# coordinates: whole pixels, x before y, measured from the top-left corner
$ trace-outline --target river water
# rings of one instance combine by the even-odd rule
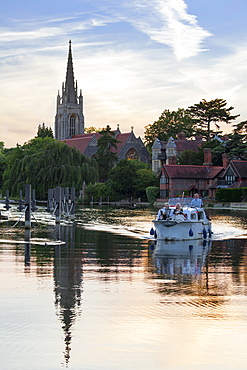
[[[0,223],[0,301],[1,369],[52,370],[67,368],[73,370],[211,370],[247,370],[247,211],[208,210],[213,223],[213,237],[211,241],[195,241],[176,243],[163,243],[150,240],[149,230],[156,211],[151,209],[134,209],[78,208],[75,223],[64,221],[57,226],[43,210],[36,212],[31,232],[24,230],[23,220],[18,221],[19,215],[12,209],[8,220]]]

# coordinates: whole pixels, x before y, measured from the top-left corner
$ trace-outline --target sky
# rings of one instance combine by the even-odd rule
[[[243,0],[92,0],[49,1],[11,0],[1,4],[0,21],[0,141],[4,142],[6,148],[21,145],[36,136],[39,124],[43,123],[53,129],[56,110],[56,98],[65,80],[69,42],[72,39],[72,51],[75,77],[84,97],[85,127],[105,127],[109,125],[113,130],[119,125],[121,132],[129,132],[133,126],[135,135],[144,138],[145,127],[157,120],[165,109],[174,110],[185,108],[200,102],[200,100],[225,99],[228,107],[233,106],[232,114],[241,114],[234,123],[247,120],[247,29],[246,25],[247,1]],[[222,125],[223,132],[232,131],[233,125]]]

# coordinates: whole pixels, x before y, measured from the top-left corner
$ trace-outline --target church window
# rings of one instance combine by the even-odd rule
[[[138,159],[139,161],[139,156],[137,152],[134,148],[130,148],[132,149],[129,149],[125,156],[126,159]]]
[[[69,125],[69,136],[71,137],[76,134],[75,131],[75,125],[76,117],[73,115],[70,116]]]

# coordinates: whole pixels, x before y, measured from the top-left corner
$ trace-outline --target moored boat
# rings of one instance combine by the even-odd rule
[[[150,230],[150,234],[156,238],[154,239],[169,240],[179,240],[204,239],[211,238],[212,232],[211,222],[208,217],[203,207],[194,207],[190,205],[192,199],[187,197],[188,198],[173,198],[169,199],[169,215],[164,219],[157,218],[157,219],[152,221],[154,226],[155,227]],[[178,213],[177,211],[177,205],[182,205]]]

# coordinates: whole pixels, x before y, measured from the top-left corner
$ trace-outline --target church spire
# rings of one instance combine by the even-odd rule
[[[67,100],[67,103],[77,104],[77,94],[75,86],[74,78],[73,63],[72,53],[71,46],[71,39],[69,42],[69,49],[67,67],[66,77],[65,86],[65,96]]]
[[[75,82],[74,76],[71,43],[71,39],[69,42],[69,50],[68,54],[67,65],[66,78],[65,83],[62,83],[62,94],[58,93],[57,98],[57,110],[55,118],[55,138],[59,140],[64,140],[72,138],[75,135],[80,135],[84,133],[84,125],[83,102],[83,98],[81,89],[78,97],[78,88],[77,81]]]

